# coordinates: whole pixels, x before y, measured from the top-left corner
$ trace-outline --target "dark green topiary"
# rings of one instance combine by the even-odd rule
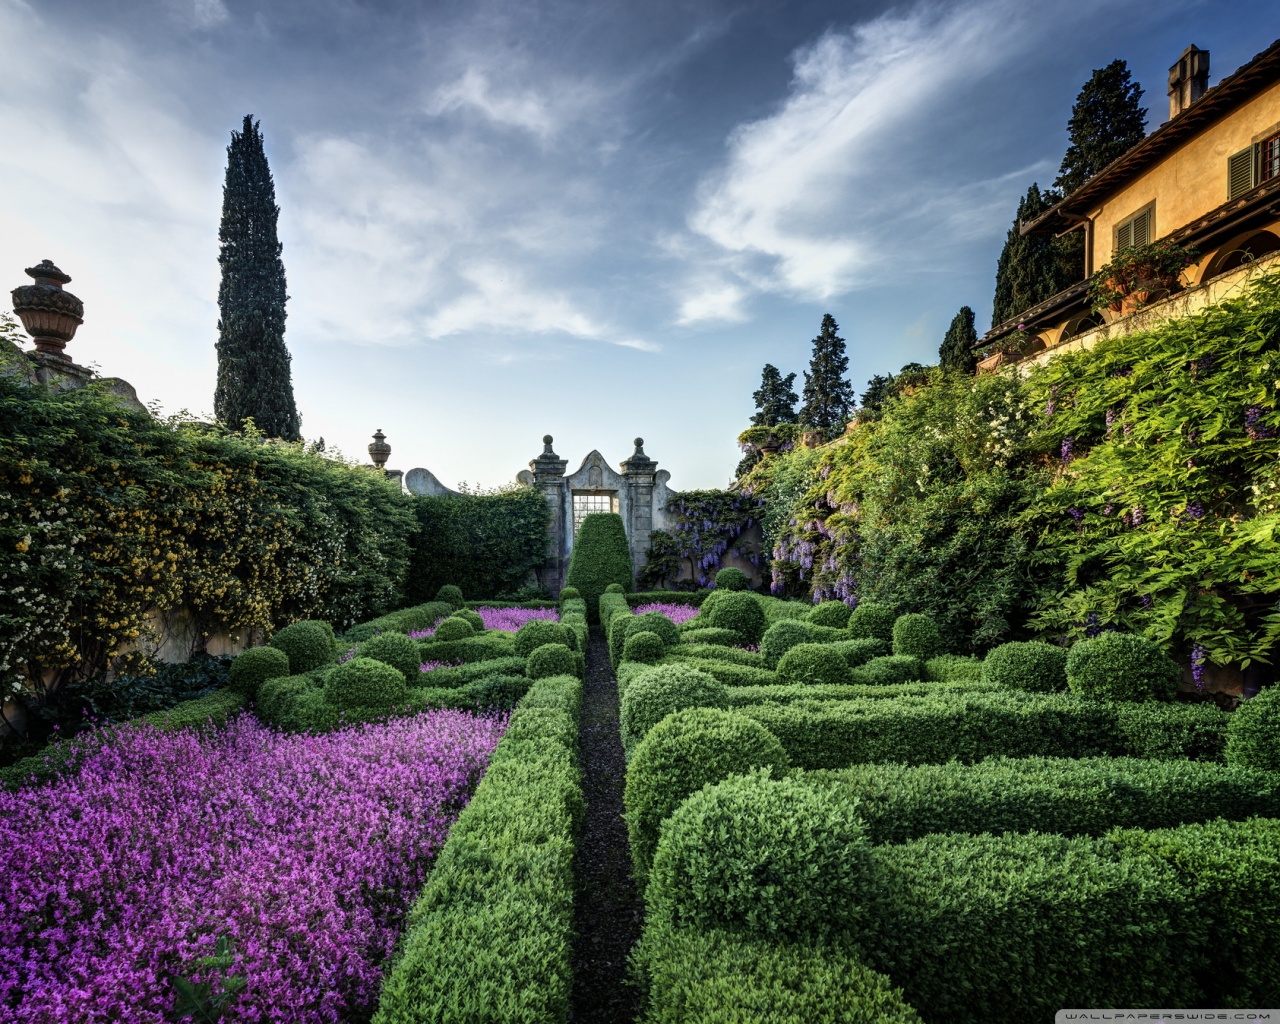
[[[657,634],[662,641],[665,647],[673,647],[682,642],[681,636],[678,628],[673,622],[660,612],[650,611],[630,619],[628,623],[628,635],[643,631],[651,632]]]
[[[850,670],[841,652],[831,646],[807,643],[801,643],[788,650],[780,659],[777,666],[778,679],[784,684],[825,685],[837,685],[850,683]]]
[[[620,720],[624,749],[628,751],[644,737],[649,730],[669,714],[689,707],[728,707],[728,696],[725,686],[709,675],[685,664],[668,664],[648,669],[630,682],[621,701]]]
[[[740,634],[748,645],[758,645],[768,624],[761,602],[752,593],[724,592],[717,599],[708,614],[705,603],[700,617],[706,618],[708,627],[730,629]]]
[[[1231,764],[1280,772],[1280,686],[1273,685],[1251,698],[1242,702],[1229,719],[1225,752],[1226,761]]]
[[[279,630],[270,641],[270,645],[284,652],[289,660],[290,674],[294,675],[304,673],[336,661],[337,653],[332,627],[326,622],[303,620]]]
[[[736,631],[727,629],[715,629],[707,627],[681,631],[681,642],[691,644],[702,644],[729,647],[739,646],[745,643],[744,639]]]
[[[928,616],[921,614],[907,614],[900,617],[895,621],[892,634],[893,654],[899,656],[912,657],[922,661],[926,661],[943,653],[941,635],[936,623]]]
[[[789,759],[777,738],[760,724],[745,716],[714,708],[688,708],[668,716],[652,728],[636,748],[627,769],[624,804],[636,880],[644,886],[658,841],[659,825],[692,793],[735,774],[746,774],[754,769],[772,767],[780,774],[789,768]]]
[[[536,680],[559,675],[580,675],[578,664],[573,652],[567,645],[559,643],[550,643],[537,648],[529,655],[526,672],[530,679]]]
[[[1115,632],[1106,632],[1097,637],[1076,642],[1067,656],[1066,671],[1068,686],[1073,694],[1102,700],[1125,701],[1171,700],[1176,692],[1181,678],[1180,670],[1159,645],[1138,635]]]
[[[1041,642],[1010,642],[1001,645],[989,652],[982,663],[982,679],[1005,688],[1036,692],[1052,692],[1065,690],[1067,686],[1066,667],[1068,652],[1061,647]]]
[[[888,643],[892,642],[894,625],[897,618],[896,612],[888,606],[872,603],[861,603],[855,607],[850,616],[846,626],[851,639],[879,639]]]
[[[621,661],[626,662],[634,661],[650,664],[656,664],[664,655],[666,649],[661,637],[652,632],[643,630],[635,632],[630,632],[625,641]]]
[[[405,702],[409,695],[404,675],[390,665],[364,657],[357,657],[333,669],[323,688],[324,699],[329,704],[340,709],[354,708],[386,710]]]
[[[581,599],[582,595],[576,587],[566,586],[560,590],[559,599],[562,601],[574,599]]]
[[[632,590],[633,571],[629,546],[622,517],[615,513],[592,513],[583,518],[574,542],[566,582],[580,592],[587,603],[588,615],[593,622],[599,619],[599,598],[608,588],[610,592],[623,593]]]
[[[451,584],[447,584],[440,587],[435,597],[435,601],[447,603],[455,609],[460,608],[464,606],[465,600],[462,590],[456,586]]]
[[[516,634],[515,645],[515,654],[526,658],[541,645],[557,643],[563,644],[571,649],[576,649],[576,640],[573,630],[560,623],[544,620],[529,620],[520,627]]]
[[[924,663],[918,659],[907,656],[895,655],[872,658],[855,670],[853,674],[853,682],[871,685],[893,685],[924,680],[927,674]]]
[[[471,625],[476,634],[484,631],[485,627],[483,618],[475,611],[471,609],[461,608],[452,613],[451,618],[459,618]]]
[[[475,636],[475,632],[470,623],[461,618],[449,617],[444,620],[437,626],[433,635],[433,639],[439,641],[453,641],[466,639]]]
[[[374,637],[361,644],[357,652],[359,657],[372,659],[396,668],[404,675],[406,682],[414,683],[422,675],[420,668],[422,660],[418,643],[402,633],[388,632]]]
[[[841,601],[824,601],[817,605],[808,613],[807,620],[816,625],[841,629],[847,628],[851,613],[851,609]]]
[[[230,668],[230,687],[238,693],[251,700],[256,697],[261,684],[269,680],[290,675],[289,657],[280,649],[270,646],[248,649],[236,657]]]
[[[717,572],[714,581],[715,589],[725,591],[747,591],[750,586],[750,579],[744,571],[735,567],[725,567]]]
[[[760,652],[764,657],[766,665],[771,668],[776,668],[780,659],[794,646],[811,642],[811,629],[806,622],[798,620],[781,620],[769,625],[762,636],[759,646]]]
[[[888,656],[891,650],[891,645],[888,641],[872,638],[857,639],[840,641],[830,645],[841,652],[847,663],[851,668],[856,668],[877,657]]]

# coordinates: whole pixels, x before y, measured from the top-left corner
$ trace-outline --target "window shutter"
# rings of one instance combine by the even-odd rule
[[[1118,226],[1116,230],[1116,249],[1126,248],[1133,245],[1133,233],[1134,222],[1130,220]]]
[[[1233,199],[1254,187],[1254,156],[1252,147],[1234,154],[1228,158],[1228,199]]]
[[[1132,226],[1133,246],[1143,246],[1151,243],[1151,209],[1144,211],[1133,219]]]

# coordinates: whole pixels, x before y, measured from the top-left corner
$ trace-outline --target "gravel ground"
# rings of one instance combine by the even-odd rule
[[[590,635],[580,733],[585,811],[575,863],[577,894],[575,913],[576,931],[571,1019],[576,1023],[623,1024],[634,1020],[639,1008],[639,991],[626,984],[628,954],[640,935],[643,908],[630,875],[631,866],[625,824],[622,818],[625,767],[619,729],[617,688],[601,629],[593,627]]]

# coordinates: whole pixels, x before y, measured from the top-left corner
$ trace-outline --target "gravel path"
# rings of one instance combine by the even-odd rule
[[[570,1018],[577,1024],[622,1024],[633,1021],[638,1011],[639,991],[625,984],[628,955],[641,930],[642,906],[630,875],[631,865],[625,824],[622,818],[625,767],[619,729],[617,688],[600,627],[593,627],[590,635],[580,733],[585,811],[575,863],[577,886],[575,918],[574,980]]]

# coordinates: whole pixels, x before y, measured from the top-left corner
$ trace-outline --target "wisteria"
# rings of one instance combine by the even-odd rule
[[[1207,659],[1207,651],[1201,644],[1195,643],[1192,649],[1190,662],[1194,684],[1198,692],[1204,692],[1205,667]]]
[[[680,625],[692,619],[698,612],[698,608],[692,605],[663,602],[652,602],[633,608],[633,614],[639,615],[651,612],[657,612],[665,616],[675,624]]]
[[[6,1021],[157,1024],[176,1019],[174,978],[221,983],[196,964],[225,941],[235,953],[229,972],[248,982],[221,1018],[233,1022],[334,1022],[364,1018],[377,998],[382,969],[394,946],[402,918],[502,734],[505,719],[441,711],[319,736],[282,736],[243,715],[215,734],[124,727],[87,758],[77,774],[37,789],[0,794],[0,1001]]]

